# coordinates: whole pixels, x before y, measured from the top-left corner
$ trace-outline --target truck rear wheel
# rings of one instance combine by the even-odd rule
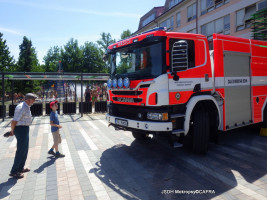
[[[209,111],[209,116],[210,132],[210,141],[216,144],[220,143],[219,142],[218,126],[219,122],[218,114],[217,113],[213,111]]]
[[[147,134],[140,132],[136,131],[132,131],[132,133],[133,137],[137,140],[144,140],[148,138],[148,134]]]
[[[197,154],[206,154],[208,150],[209,145],[210,127],[209,115],[207,111],[206,111],[202,108],[195,110],[193,114],[193,131],[192,129],[193,137],[193,152]]]

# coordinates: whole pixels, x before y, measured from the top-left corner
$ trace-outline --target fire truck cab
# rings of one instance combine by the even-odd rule
[[[208,151],[209,142],[217,139],[218,130],[224,131],[261,122],[267,129],[267,42],[253,40],[217,34],[213,34],[213,50],[209,50],[207,38],[203,35],[197,34],[173,32],[166,32],[164,28],[157,28],[123,40],[109,46],[107,52],[109,62],[111,69],[110,78],[107,83],[108,87],[108,112],[106,116],[107,121],[118,130],[130,130],[136,139],[145,139],[150,134],[156,134],[170,136],[177,139],[181,144],[189,144],[195,153],[204,154]]]

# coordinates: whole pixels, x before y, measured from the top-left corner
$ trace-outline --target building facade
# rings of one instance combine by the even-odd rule
[[[151,10],[140,19],[139,26],[136,34],[149,30],[156,27],[166,27],[168,31],[178,32],[199,33],[207,36],[208,40],[212,40],[212,33],[218,33],[240,37],[247,38],[251,38],[252,34],[251,29],[251,15],[260,10],[267,8],[267,0],[166,0],[164,7],[156,7],[160,8],[162,13],[157,15],[156,9]],[[150,15],[156,16],[153,19],[147,20]]]

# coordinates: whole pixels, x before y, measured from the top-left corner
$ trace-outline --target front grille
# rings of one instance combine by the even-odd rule
[[[124,118],[131,119],[137,119],[138,111],[138,107],[134,106],[117,105],[113,104],[114,105],[110,106],[109,110],[112,115]]]
[[[117,95],[124,95],[131,96],[129,95],[136,96],[140,95],[144,92],[140,91],[112,91],[112,94]]]
[[[142,98],[131,98],[117,97],[113,97],[113,100],[116,101],[121,102],[134,103],[138,103],[142,102]]]

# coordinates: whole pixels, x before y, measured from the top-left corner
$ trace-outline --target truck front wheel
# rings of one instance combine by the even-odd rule
[[[135,131],[132,131],[132,133],[133,137],[137,140],[144,140],[148,138],[148,134],[143,133]]]
[[[203,108],[198,108],[200,109],[195,110],[193,114],[193,123],[192,127],[193,139],[193,152],[197,154],[206,154],[208,150],[209,145],[210,127],[209,115],[207,111]]]

